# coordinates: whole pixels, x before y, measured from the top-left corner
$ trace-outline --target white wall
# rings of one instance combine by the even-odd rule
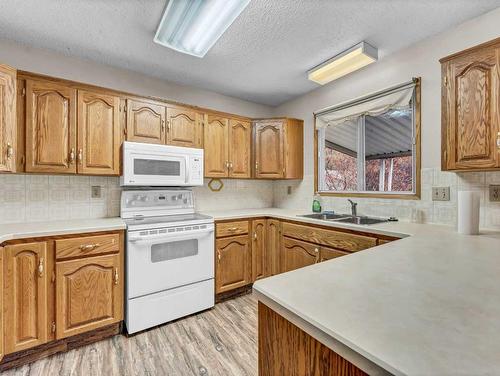
[[[457,190],[476,190],[481,198],[481,227],[500,228],[500,203],[488,202],[488,185],[500,181],[500,173],[462,173],[458,174],[440,171],[440,155],[441,149],[440,128],[441,76],[439,59],[448,55],[490,40],[500,36],[500,8],[493,11],[464,23],[457,27],[420,42],[385,58],[363,69],[317,89],[303,96],[277,107],[274,112],[275,117],[283,115],[304,119],[304,146],[305,172],[303,181],[276,182],[274,188],[274,203],[275,207],[310,209],[313,197],[314,164],[313,159],[313,112],[323,108],[407,81],[414,77],[422,77],[422,200],[406,200],[355,198],[359,203],[359,212],[363,214],[386,216],[394,215],[404,220],[409,218],[412,209],[419,210],[425,222],[454,225],[456,222]],[[340,212],[349,212],[349,207],[345,198],[333,197],[321,197],[323,208],[336,210]],[[450,186],[451,198],[450,202],[433,202],[431,198],[431,186]],[[292,186],[292,195],[287,195],[287,186]]]
[[[67,56],[58,53],[17,44],[10,41],[0,39],[0,62],[14,67],[18,69],[76,81],[128,92],[133,94],[158,97],[179,102],[250,117],[267,117],[273,112],[271,107],[246,101],[209,91],[187,86],[180,85],[124,69],[108,66],[90,61]]]

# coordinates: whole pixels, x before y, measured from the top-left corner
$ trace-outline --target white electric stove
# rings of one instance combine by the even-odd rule
[[[189,189],[157,189],[153,190],[123,190],[121,200],[121,216],[127,224],[126,275],[126,311],[125,320],[128,333],[134,333],[214,306],[214,221],[212,217],[195,213],[193,192]]]

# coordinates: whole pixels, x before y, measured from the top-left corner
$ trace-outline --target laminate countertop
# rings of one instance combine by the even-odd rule
[[[399,234],[404,238],[370,249],[257,281],[254,285],[254,292],[258,299],[345,358],[371,374],[422,375],[494,375],[500,371],[500,265],[500,232],[486,231],[477,236],[459,235],[452,227],[397,222],[368,226],[330,224],[331,226],[395,236]],[[247,216],[269,216],[329,225],[327,221],[303,220],[292,211],[276,209],[261,209],[245,212]],[[241,218],[241,213],[231,212],[210,212],[218,220]]]
[[[112,218],[87,219],[50,221],[26,223],[0,224],[0,244],[8,240],[39,237],[72,234],[106,231],[121,230],[126,229],[126,225],[122,219],[117,216]]]

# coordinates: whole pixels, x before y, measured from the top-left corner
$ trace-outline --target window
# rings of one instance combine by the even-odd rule
[[[397,195],[406,198],[415,198],[419,196],[419,144],[420,139],[418,122],[420,118],[419,110],[419,79],[410,82],[333,107],[316,114],[317,147],[316,164],[317,172],[316,191],[320,194],[337,194],[357,196],[384,195],[391,197]]]

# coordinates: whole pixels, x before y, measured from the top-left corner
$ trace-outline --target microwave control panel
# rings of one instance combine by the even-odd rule
[[[195,184],[203,184],[203,158],[197,157],[191,157],[190,164],[190,183]]]

